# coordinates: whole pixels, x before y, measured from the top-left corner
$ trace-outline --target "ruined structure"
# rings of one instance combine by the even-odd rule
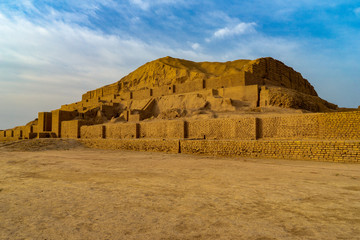
[[[243,156],[356,162],[360,160],[360,111],[340,111],[337,106],[319,98],[313,86],[299,73],[279,61],[269,58],[262,58],[255,60],[240,60],[222,63],[202,62],[198,63],[169,57],[165,57],[145,64],[119,81],[84,94],[81,101],[63,106],[51,112],[39,112],[38,119],[24,126],[0,132],[0,140],[13,140],[49,137],[68,138],[78,138],[89,146],[120,149],[151,150],[190,153],[202,153]],[[277,109],[276,114],[270,109]]]

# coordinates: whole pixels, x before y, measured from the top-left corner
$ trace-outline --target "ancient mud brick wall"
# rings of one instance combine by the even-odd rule
[[[77,114],[78,113],[74,112],[59,110],[55,110],[51,112],[52,114],[52,132],[54,132],[57,137],[62,137],[61,134],[61,123],[62,121],[66,121],[74,119],[77,115]]]
[[[260,91],[259,100],[260,98],[259,105],[261,107],[265,107],[270,105],[270,92],[268,88],[264,86],[262,86]]]
[[[319,132],[319,116],[316,114],[301,114],[297,115],[280,116],[270,117],[262,117],[258,119],[257,126],[258,138],[263,138],[267,139],[274,138],[280,139],[284,138],[285,139],[318,138],[320,137]]]
[[[6,134],[5,132],[7,138],[13,138],[14,136],[14,132],[11,128],[11,130],[6,130]]]
[[[24,126],[23,131],[23,137],[26,139],[30,139],[35,138],[37,134],[36,135],[37,131],[36,130],[37,126],[29,125],[28,126]]]
[[[132,99],[135,99],[136,100],[150,98],[152,95],[152,89],[142,89],[144,90],[140,90],[132,92]]]
[[[98,124],[100,125],[93,125],[87,126],[85,125],[80,127],[80,137],[83,138],[88,139],[92,139],[105,138],[105,127],[106,126]]]
[[[119,101],[121,100],[119,95],[117,94],[112,94],[108,95],[104,95],[104,96],[100,98],[100,100],[108,102],[116,102],[117,98]]]
[[[103,87],[103,94],[104,96],[107,95],[117,94],[119,91],[120,90],[118,82],[111,84]]]
[[[235,75],[223,76],[222,77],[206,79],[205,82],[205,88],[208,89],[216,89],[220,88],[245,85],[245,73],[243,72],[240,73]]]
[[[188,132],[187,134],[188,138],[203,139],[256,139],[256,119],[251,117],[247,118],[224,119],[195,120],[188,121],[187,126]]]
[[[91,97],[91,96],[90,92],[86,92],[86,93],[82,95],[82,101],[85,101],[90,99]]]
[[[105,125],[106,129],[105,131],[107,133],[105,134],[107,139],[130,139],[137,138],[139,135],[139,124],[137,123],[118,123],[114,124],[107,124]]]
[[[182,84],[176,84],[175,89],[176,94],[192,92],[197,91],[199,91],[205,88],[205,81],[201,80],[196,80],[192,81],[186,82]]]
[[[268,117],[264,116],[259,117],[257,121],[257,137],[260,138],[269,139],[273,138],[278,139],[326,139],[355,140],[360,140],[360,111],[355,111],[353,112],[320,113],[303,114],[283,116]]]
[[[125,100],[129,100],[132,99],[133,95],[132,92],[120,92],[120,94],[119,94],[121,99]]]
[[[301,74],[297,72],[292,68],[287,66],[281,62],[277,60],[270,58],[264,58],[253,61],[256,63],[248,66],[245,70],[245,85],[260,84],[271,84],[288,88],[294,89],[301,92],[311,95],[317,96],[316,92],[309,82],[301,76]]]
[[[61,106],[61,110],[66,111],[76,111],[74,110],[82,111],[84,106],[84,102],[87,102],[85,101],[83,102],[77,102],[70,104],[63,105]]]
[[[182,140],[168,139],[164,140],[158,139],[121,139],[117,140],[113,139],[80,139],[84,144],[89,147],[105,149],[114,149],[141,151],[150,151],[195,154],[204,154],[226,156],[237,156],[253,158],[268,158],[298,160],[308,160],[334,162],[360,163],[360,141],[327,141],[307,140],[303,141],[283,140],[254,141],[244,140]]]
[[[228,88],[219,89],[219,95],[222,97],[226,98],[230,98],[233,100],[247,101],[252,103],[253,107],[256,107],[258,103],[259,96],[259,92],[258,85],[251,85],[249,86],[240,86]]]
[[[93,98],[95,99],[86,100],[88,101],[83,102],[81,107],[79,108],[81,111],[85,111],[90,108],[100,107],[103,103],[97,98]]]
[[[146,151],[160,152],[179,153],[179,141],[177,140],[165,139],[167,140],[157,139],[136,139],[132,140],[128,139],[88,139],[81,139],[80,141],[87,146],[93,148],[120,150]]]
[[[245,84],[243,85],[264,84],[264,82],[263,82],[267,75],[268,70],[267,67],[267,63],[266,59],[258,59],[260,60],[251,61],[254,63],[244,67],[244,79]]]
[[[0,131],[0,141],[2,141],[6,140],[5,131],[1,130]]]
[[[305,160],[340,162],[360,162],[360,141],[309,141],[294,141],[290,140],[276,141],[250,141],[222,140],[218,141],[206,140],[182,140],[180,143],[180,149],[181,153],[196,154],[204,154],[228,156],[236,156],[256,158],[277,158],[282,159]]]
[[[159,97],[167,95],[174,94],[175,89],[173,85],[168,85],[164,86],[153,88],[153,96],[155,97]]]
[[[73,120],[69,121],[62,121],[61,124],[61,137],[64,138],[79,138],[80,136],[80,128],[81,126],[86,124],[86,122],[81,120]]]
[[[52,113],[50,112],[39,112],[38,115],[38,131],[41,132],[48,131],[52,131]]]
[[[185,123],[182,121],[172,120],[174,121],[169,121],[147,122],[141,122],[140,125],[140,138],[184,138],[185,134],[184,129]]]
[[[14,137],[17,139],[22,139],[23,137],[23,127],[18,127],[14,129]]]
[[[333,113],[317,114],[319,117],[319,138],[330,139],[349,139],[360,140],[360,111],[355,111],[353,112],[345,112]]]

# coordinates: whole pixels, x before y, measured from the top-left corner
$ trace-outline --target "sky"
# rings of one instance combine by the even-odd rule
[[[320,97],[343,107],[358,107],[360,103],[360,0],[255,0],[251,1],[239,0],[104,0],[0,0],[0,129],[5,129],[20,125],[24,125],[37,117],[38,112],[49,111],[60,108],[64,104],[80,101],[83,93],[116,81],[147,62],[167,56],[195,61],[229,61],[239,59],[253,59],[270,56],[283,62],[302,74],[314,86]]]

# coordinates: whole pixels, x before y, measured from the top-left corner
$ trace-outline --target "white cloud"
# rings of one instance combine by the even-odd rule
[[[192,43],[191,45],[192,49],[196,50],[200,49],[201,45],[198,43]]]
[[[229,36],[245,34],[250,33],[255,31],[255,28],[253,28],[257,25],[254,23],[246,23],[242,22],[233,27],[227,27],[220,29],[215,32],[213,36],[216,38],[220,38],[229,37]]]
[[[243,35],[252,33],[256,33],[255,27],[256,25],[256,23],[252,22],[248,23],[244,22],[240,22],[242,23],[239,23],[230,27],[226,27],[216,30],[213,34],[211,38],[207,38],[206,41],[209,42],[214,39],[222,39],[227,38],[238,35]]]

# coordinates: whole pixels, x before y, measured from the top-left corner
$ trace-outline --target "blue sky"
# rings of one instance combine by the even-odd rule
[[[280,60],[303,74],[314,86],[320,97],[344,107],[357,107],[360,103],[360,1],[335,0],[331,1],[311,0],[276,0],[272,1],[264,0],[245,1],[225,0],[221,1],[209,0],[190,1],[184,0],[77,0],[17,0],[0,0],[0,129],[23,125],[37,117],[37,112],[57,109],[63,104],[79,101],[85,92],[116,81],[146,62],[165,56],[169,56],[198,61],[226,61],[238,59],[253,59],[269,56]]]

